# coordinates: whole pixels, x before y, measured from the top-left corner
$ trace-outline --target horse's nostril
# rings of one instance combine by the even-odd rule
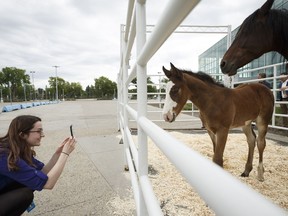
[[[220,64],[221,69],[222,68],[225,67],[226,63],[223,59]]]

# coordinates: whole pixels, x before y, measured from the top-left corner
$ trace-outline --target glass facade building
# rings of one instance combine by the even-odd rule
[[[223,75],[220,68],[220,63],[223,56],[227,49],[227,36],[223,38],[207,50],[200,55],[198,59],[199,70],[210,74],[218,80],[223,82]],[[276,52],[271,52],[264,54],[260,57],[247,64],[237,71],[243,71],[251,69],[258,68],[264,66],[284,62],[285,58]],[[273,8],[278,9],[284,9],[288,10],[288,0],[275,0],[274,5],[273,3]],[[241,73],[238,78],[239,80],[248,79],[252,77],[257,77],[258,73],[257,71],[250,73]],[[233,41],[237,32],[239,28],[238,27],[231,32],[231,41]],[[267,77],[273,76],[272,68],[265,70]],[[281,66],[283,67],[279,69],[279,74],[285,70],[285,66]]]

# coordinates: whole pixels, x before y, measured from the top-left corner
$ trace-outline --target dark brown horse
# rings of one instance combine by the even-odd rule
[[[178,114],[180,113],[187,100],[191,100],[200,111],[200,117],[212,141],[214,150],[213,161],[217,164],[223,167],[223,154],[229,130],[240,126],[246,136],[249,147],[248,156],[244,172],[240,175],[247,178],[252,169],[252,163],[256,140],[259,153],[258,178],[260,181],[264,181],[263,172],[264,174],[263,161],[263,153],[266,143],[265,137],[267,132],[268,125],[272,117],[274,104],[274,98],[272,93],[265,85],[256,83],[241,85],[234,89],[227,88],[217,83],[208,75],[202,72],[195,73],[178,69],[172,64],[170,71],[163,67],[163,71],[170,81],[167,85],[166,90],[166,98],[163,110],[163,117],[165,121],[173,122]],[[255,121],[258,129],[258,135],[257,140],[255,134],[251,126],[251,121]]]
[[[243,66],[267,52],[276,51],[282,55],[288,60],[288,14],[287,10],[277,10],[271,9],[273,4],[274,0],[267,0],[260,9],[256,10],[256,11],[246,18],[240,27],[233,42],[229,48],[226,52],[220,64],[221,69],[224,74],[228,74],[229,76],[237,74],[237,69]]]

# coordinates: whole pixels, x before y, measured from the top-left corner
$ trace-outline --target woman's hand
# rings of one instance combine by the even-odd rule
[[[63,148],[65,144],[69,139],[69,137],[65,139],[56,150],[56,152],[55,153],[59,155],[63,150]]]
[[[70,137],[66,139],[65,139],[63,143],[62,150],[61,152],[66,152],[64,153],[70,154],[75,148],[76,141],[74,137]]]

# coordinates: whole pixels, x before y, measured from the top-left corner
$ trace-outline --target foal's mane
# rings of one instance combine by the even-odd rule
[[[197,79],[199,79],[206,83],[215,85],[221,87],[225,87],[224,85],[218,82],[209,75],[201,71],[200,71],[196,73],[195,73],[191,71],[185,70],[180,70],[184,73],[194,77]]]

